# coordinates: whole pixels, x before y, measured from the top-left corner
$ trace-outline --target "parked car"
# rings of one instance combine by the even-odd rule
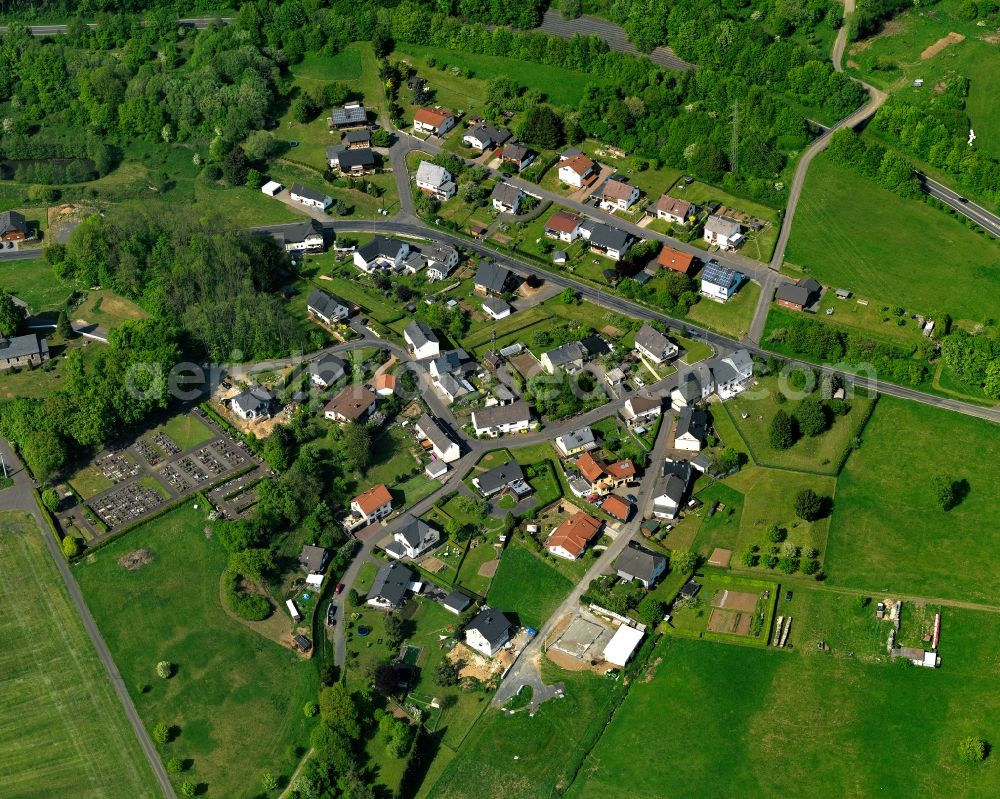
[[[338,596],[342,593],[345,587],[346,586],[342,583],[338,583],[335,588],[334,595]]]

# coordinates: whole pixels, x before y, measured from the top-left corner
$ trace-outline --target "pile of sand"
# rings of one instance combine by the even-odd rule
[[[118,564],[124,568],[131,571],[138,570],[152,561],[154,556],[151,550],[147,549],[141,549],[126,554],[118,559]]]

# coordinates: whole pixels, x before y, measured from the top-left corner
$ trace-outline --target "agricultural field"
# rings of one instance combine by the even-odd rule
[[[953,218],[917,200],[907,200],[830,161],[823,153],[810,166],[789,243],[788,259],[828,287],[845,288],[874,303],[902,306],[911,312],[930,313],[943,309],[957,319],[979,322],[996,314],[995,298],[1000,281],[1000,244],[967,229]],[[950,264],[946,279],[940,274],[943,263]]]
[[[774,449],[770,444],[769,437],[770,424],[775,414],[781,410],[794,417],[798,401],[793,399],[779,405],[773,399],[782,382],[777,376],[758,377],[758,386],[726,403],[713,405],[713,420],[723,415],[728,416],[758,464],[763,465],[836,475],[843,456],[868,414],[873,400],[859,393],[848,402],[850,410],[845,416],[828,415],[831,424],[826,431],[815,437],[802,436],[787,450]]]
[[[571,589],[573,584],[553,566],[528,549],[526,545],[514,540],[505,550],[495,577],[490,585],[487,601],[489,605],[515,617],[520,625],[540,628]]]
[[[0,794],[10,797],[34,798],[72,795],[81,799],[135,799],[161,796],[154,777],[105,670],[93,648],[34,519],[22,512],[0,512],[0,597],[4,611],[0,625],[3,650],[0,656],[0,752]]]
[[[289,775],[295,765],[294,748],[305,744],[311,723],[302,713],[303,702],[314,697],[318,681],[315,663],[301,659],[227,615],[220,602],[219,578],[226,564],[226,552],[209,534],[206,507],[196,500],[153,520],[87,558],[73,569],[92,613],[105,638],[145,725],[150,728],[161,722],[179,729],[174,740],[158,748],[163,759],[174,756],[193,761],[183,778],[206,785],[211,794],[230,797],[257,796],[261,771]],[[143,547],[152,551],[153,561],[132,572],[117,563],[120,557]],[[156,676],[155,665],[163,659],[175,664],[175,675],[166,681]],[[247,768],[232,769],[233,762],[247,763]]]
[[[790,651],[778,652],[710,642],[665,638],[654,653],[655,673],[651,680],[633,682],[629,694],[566,795],[572,799],[600,799],[612,795],[626,799],[663,795],[663,785],[672,786],[666,795],[747,796],[898,796],[928,794],[944,796],[993,796],[1000,790],[1000,771],[993,761],[971,767],[958,762],[956,750],[959,740],[972,734],[990,741],[1000,738],[1000,684],[992,665],[1000,637],[1000,625],[993,614],[946,609],[943,622],[942,667],[937,670],[872,663],[847,655],[878,644],[857,612],[857,597],[843,598],[810,590],[809,603],[824,607],[807,615],[800,644]],[[650,731],[660,729],[666,717],[672,729],[684,733],[657,736],[655,746],[649,745]],[[831,651],[817,651],[816,642],[829,638]]]
[[[600,736],[615,703],[625,689],[622,683],[587,672],[566,672],[543,659],[541,666],[542,678],[548,684],[559,681],[565,684],[565,698],[544,703],[533,717],[524,711],[508,716],[498,709],[487,710],[466,739],[462,748],[427,794],[432,799],[473,799],[484,795],[484,786],[489,786],[489,795],[516,797],[520,799],[547,799],[568,787],[586,753]]]
[[[898,591],[978,602],[995,602],[1000,590],[994,536],[996,529],[996,486],[1000,484],[1000,435],[991,423],[920,404],[884,397],[863,436],[863,446],[851,455],[838,481],[826,568],[832,582],[871,590],[887,584]],[[959,483],[960,504],[948,511],[941,510],[932,484],[938,475]]]
[[[997,45],[988,39],[994,32],[988,27],[980,27],[959,12],[967,5],[960,0],[943,0],[931,8],[912,8],[895,17],[881,34],[852,46],[845,56],[848,70],[880,88],[912,96],[912,100],[919,102],[931,99],[939,82],[956,73],[968,78],[970,86],[966,109],[977,135],[977,148],[993,157],[1000,157],[1000,111],[995,100],[1000,93],[1000,72],[996,69]],[[915,78],[923,79],[923,87],[912,87]],[[947,39],[952,32],[964,40]]]
[[[692,322],[737,339],[743,339],[749,331],[760,294],[760,285],[748,280],[727,303],[719,303],[704,297],[689,309],[687,316]]]

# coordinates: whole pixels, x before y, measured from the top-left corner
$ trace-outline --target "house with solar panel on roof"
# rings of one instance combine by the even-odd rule
[[[367,113],[364,105],[359,102],[346,103],[343,107],[333,109],[328,121],[330,130],[337,130],[360,127],[367,125]]]
[[[746,276],[738,271],[723,266],[713,259],[706,264],[700,276],[701,284],[700,293],[704,296],[719,302],[726,302],[736,294],[740,287],[746,280]]]

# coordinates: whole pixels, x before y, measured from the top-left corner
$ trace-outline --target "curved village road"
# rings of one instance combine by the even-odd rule
[[[0,448],[10,476],[14,481],[14,486],[0,493],[0,510],[17,509],[29,512],[35,519],[50,555],[53,559],[73,603],[83,622],[84,627],[111,682],[143,751],[166,799],[177,799],[164,766],[150,737],[138,714],[115,663],[91,614],[68,564],[59,550],[36,502],[33,481],[5,439],[0,438]]]

